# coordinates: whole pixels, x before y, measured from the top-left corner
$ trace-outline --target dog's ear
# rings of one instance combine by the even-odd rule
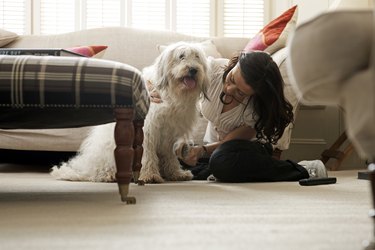
[[[168,84],[167,76],[168,74],[167,70],[168,64],[167,54],[164,50],[161,55],[158,56],[154,64],[155,76],[155,87],[160,90],[167,88]]]

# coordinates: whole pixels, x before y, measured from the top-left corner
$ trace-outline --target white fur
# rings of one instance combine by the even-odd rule
[[[174,181],[190,180],[192,176],[191,172],[182,170],[172,146],[181,138],[190,133],[197,117],[196,105],[199,98],[205,91],[209,81],[207,61],[203,51],[197,44],[180,42],[168,46],[155,61],[153,65],[144,69],[144,78],[152,83],[155,89],[160,95],[162,103],[151,103],[150,108],[145,120],[142,165],[139,179],[147,183],[160,183],[165,180]],[[114,123],[94,127],[82,144],[77,155],[68,161],[52,168],[51,175],[58,179],[81,181],[107,182],[114,181],[116,172],[114,156],[115,143],[114,138]],[[190,69],[195,69],[196,73],[193,77],[196,83],[195,87],[184,84],[183,78],[189,76]]]
[[[114,123],[104,124],[106,125],[95,126],[81,145],[77,155],[66,162],[61,163],[59,166],[55,166],[52,168],[51,175],[57,179],[76,181],[108,182],[113,182],[115,179],[116,168],[115,167],[114,151],[115,147],[114,134]]]

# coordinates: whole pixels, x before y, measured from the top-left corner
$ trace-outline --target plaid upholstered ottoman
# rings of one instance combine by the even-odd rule
[[[31,129],[68,128],[88,126],[116,122],[114,135],[117,146],[114,153],[116,162],[117,172],[116,176],[122,201],[129,203],[135,203],[135,197],[128,197],[129,185],[133,177],[136,182],[141,166],[143,134],[143,121],[147,113],[149,105],[149,100],[142,77],[138,70],[128,65],[111,61],[80,57],[26,56],[0,56],[0,129]]]

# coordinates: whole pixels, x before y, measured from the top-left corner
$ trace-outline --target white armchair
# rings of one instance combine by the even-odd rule
[[[287,57],[288,69],[292,78],[291,82],[300,98],[302,103],[309,105],[338,105],[344,109],[346,127],[348,136],[361,156],[367,159],[375,160],[375,102],[374,98],[375,90],[374,74],[375,70],[375,52],[373,48],[373,35],[374,27],[373,14],[371,10],[358,10],[354,11],[338,11],[325,13],[297,27],[294,36],[289,42],[289,56]]]
[[[354,11],[345,10],[325,13],[303,24],[297,28],[293,38],[289,42],[289,55],[287,61],[292,83],[303,103],[315,105],[339,105],[345,112],[346,133],[361,157],[369,161],[369,177],[371,181],[372,197],[375,207],[375,16],[372,10]],[[366,245],[367,250],[375,250],[375,240]],[[375,209],[371,209],[370,213],[375,223]]]

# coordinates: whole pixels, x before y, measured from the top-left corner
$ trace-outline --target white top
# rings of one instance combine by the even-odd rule
[[[241,104],[227,112],[221,113],[223,108],[223,104],[220,100],[220,94],[223,88],[223,83],[222,78],[224,70],[223,66],[227,64],[229,60],[209,58],[209,62],[211,70],[211,81],[207,91],[207,95],[210,100],[205,99],[201,101],[200,105],[201,113],[208,121],[206,132],[204,138],[204,143],[213,143],[222,140],[228,133],[241,126],[246,125],[253,128],[256,122],[253,117],[253,105],[251,101],[247,107],[243,104]],[[247,97],[242,103],[247,103],[248,99]]]

